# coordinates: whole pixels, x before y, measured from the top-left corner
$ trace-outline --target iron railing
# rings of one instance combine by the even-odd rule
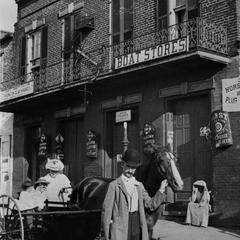
[[[196,18],[185,22],[181,24],[171,26],[167,29],[137,36],[134,38],[111,46],[104,44],[93,50],[88,49],[84,49],[81,51],[85,52],[85,56],[76,53],[69,59],[46,66],[48,67],[36,69],[30,73],[13,80],[0,83],[0,90],[3,91],[7,89],[13,88],[27,82],[34,81],[34,92],[35,94],[70,84],[77,83],[82,81],[91,80],[108,73],[114,74],[114,59],[122,55],[135,52],[174,40],[181,38],[188,37],[189,43],[189,51],[203,50],[220,55],[227,56],[227,30],[220,25],[212,24],[200,18]]]

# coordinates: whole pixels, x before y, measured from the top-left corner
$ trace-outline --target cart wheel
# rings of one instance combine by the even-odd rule
[[[23,221],[21,213],[19,209],[15,200],[11,197],[7,195],[1,195],[0,198],[0,240],[24,240],[24,232]]]

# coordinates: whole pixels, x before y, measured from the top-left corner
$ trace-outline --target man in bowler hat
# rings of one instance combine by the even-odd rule
[[[165,197],[164,191],[168,181],[163,180],[159,189],[152,198],[149,196],[142,183],[136,180],[134,176],[137,167],[141,166],[140,156],[137,150],[133,149],[127,149],[123,155],[122,160],[122,167],[123,171],[122,175],[110,183],[103,205],[102,218],[102,224],[105,237],[106,240],[149,240],[144,207],[154,211],[164,201]]]

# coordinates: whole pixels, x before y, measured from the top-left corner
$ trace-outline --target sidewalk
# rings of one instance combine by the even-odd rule
[[[153,232],[153,237],[158,240],[240,240],[240,228],[239,230],[235,230],[223,229],[212,227],[210,226],[206,228],[191,226],[181,224],[173,221],[163,220],[158,220],[158,221],[155,226]]]

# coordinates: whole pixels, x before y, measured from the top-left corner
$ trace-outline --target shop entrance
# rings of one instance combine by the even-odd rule
[[[59,122],[58,130],[57,134],[61,134],[62,135],[64,139],[63,144],[63,152],[64,156],[63,160],[65,167],[65,173],[69,178],[74,185],[84,178],[83,169],[83,159],[82,155],[83,149],[83,144],[86,138],[84,134],[83,123],[83,119],[81,118],[75,118],[77,119],[65,120]]]
[[[139,114],[138,107],[132,107],[132,108],[110,111],[106,113],[106,149],[108,154],[112,159],[112,169],[111,176],[114,178],[119,177],[122,171],[120,163],[119,162],[118,163],[116,158],[117,154],[122,154],[123,152],[123,143],[122,143],[124,136],[123,123],[116,123],[116,112],[119,111],[127,110],[131,109],[131,120],[127,123],[127,127],[128,139],[129,143],[128,148],[134,148],[138,150],[139,150],[140,145],[139,124]]]
[[[192,190],[192,185],[194,181],[199,180],[205,180],[210,188],[211,180],[210,174],[211,168],[211,147],[209,142],[204,137],[200,137],[200,127],[207,125],[210,119],[211,110],[210,107],[210,99],[209,95],[203,95],[199,96],[174,100],[168,102],[168,111],[172,111],[174,118],[174,150],[177,154],[178,160],[178,166],[182,177],[184,181],[184,190],[175,194],[175,201],[188,201],[190,194]]]

